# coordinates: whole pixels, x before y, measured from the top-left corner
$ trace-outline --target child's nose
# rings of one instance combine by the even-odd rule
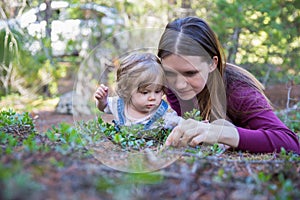
[[[155,100],[155,94],[151,93],[150,94],[148,99],[151,100]]]

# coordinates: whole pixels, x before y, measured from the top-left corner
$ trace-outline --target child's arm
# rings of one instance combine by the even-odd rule
[[[167,111],[164,115],[163,117],[164,121],[164,128],[171,129],[172,129],[180,123],[183,119],[182,117],[178,116],[176,112],[171,108],[169,107]]]
[[[97,88],[97,89],[94,95],[96,101],[96,105],[97,107],[100,111],[104,111],[104,110],[107,105],[108,91],[108,87],[102,84]]]

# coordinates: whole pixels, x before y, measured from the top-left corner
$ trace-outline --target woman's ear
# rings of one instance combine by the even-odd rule
[[[214,71],[217,67],[218,65],[218,57],[217,56],[213,56],[212,64],[210,66],[210,72]]]

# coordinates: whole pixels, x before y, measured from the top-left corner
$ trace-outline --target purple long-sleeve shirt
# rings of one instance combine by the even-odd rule
[[[234,84],[227,85],[227,112],[228,116],[237,129],[239,134],[239,143],[237,149],[240,150],[256,153],[280,152],[282,146],[285,150],[294,152],[300,154],[299,137],[289,129],[287,127],[275,114],[266,98],[257,90],[239,81],[235,81]],[[180,115],[181,111],[180,105],[175,95],[171,91],[167,91],[167,98],[172,108]],[[232,114],[237,113],[239,114]]]

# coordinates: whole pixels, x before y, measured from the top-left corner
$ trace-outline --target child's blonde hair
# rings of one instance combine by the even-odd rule
[[[129,101],[133,92],[138,91],[152,84],[161,85],[163,88],[164,84],[165,77],[164,76],[164,72],[159,59],[154,54],[148,53],[135,53],[127,56],[121,61],[120,65],[117,70],[117,77],[116,92],[119,97],[123,98],[125,102]]]

